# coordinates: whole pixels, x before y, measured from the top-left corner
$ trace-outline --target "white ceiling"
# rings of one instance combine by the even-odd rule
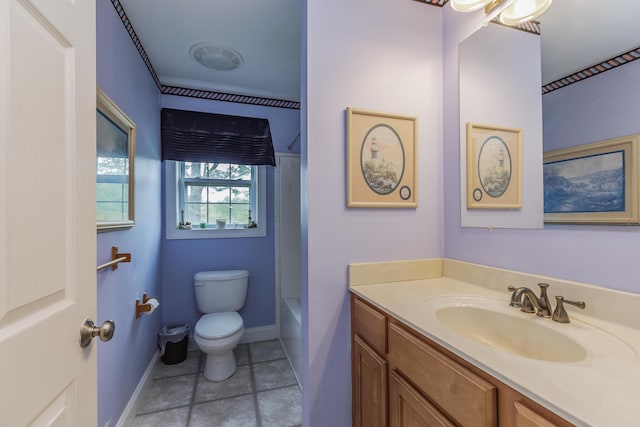
[[[145,50],[162,85],[283,100],[300,101],[300,34],[301,12],[299,0],[272,0],[266,1],[238,0],[119,0]],[[244,62],[239,68],[229,71],[218,71],[207,68],[193,60],[189,54],[191,46],[200,42],[214,42],[233,48],[242,55]]]
[[[554,81],[599,63],[640,46],[640,0],[554,0],[550,7],[539,19],[541,23],[542,79],[543,84]]]
[[[301,0],[271,0],[267,1],[235,0],[120,0],[160,80],[163,85],[291,101],[300,101],[300,86]],[[640,0],[555,0],[550,7],[541,17],[542,81],[546,84],[640,46]],[[204,41],[220,43],[233,48],[242,55],[244,62],[238,69],[227,71],[211,70],[194,61],[188,53],[192,45]]]

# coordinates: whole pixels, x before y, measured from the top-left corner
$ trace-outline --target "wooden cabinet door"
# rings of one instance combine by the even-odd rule
[[[513,389],[502,384],[500,387],[500,403],[499,412],[500,416],[499,427],[575,427],[574,425],[551,411],[545,408]]]
[[[540,414],[525,406],[518,402],[514,402],[515,412],[515,427],[559,427],[559,425],[552,422]]]
[[[454,424],[447,419],[444,415],[394,370],[391,374],[389,386],[389,427],[454,427]]]
[[[439,351],[425,340],[418,338],[397,324],[389,324],[389,360],[392,370],[397,370],[413,382],[418,390],[426,396],[453,419],[457,424],[467,427],[497,427],[497,392],[496,387],[473,372]]]
[[[380,355],[386,355],[387,351],[387,318],[384,314],[373,308],[359,299],[353,297],[352,302],[352,326],[354,333]]]
[[[353,427],[384,427],[388,426],[387,417],[387,362],[364,342],[358,336],[354,336],[352,349],[353,355]]]

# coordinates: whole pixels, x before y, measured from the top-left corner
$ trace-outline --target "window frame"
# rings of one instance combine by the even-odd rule
[[[192,229],[188,230],[179,229],[181,203],[180,196],[180,187],[183,183],[180,172],[179,161],[165,160],[165,217],[166,239],[190,239],[213,238],[232,238],[263,237],[267,236],[266,213],[266,166],[256,166],[257,174],[252,174],[257,182],[255,186],[258,194],[252,194],[251,198],[256,198],[257,215],[254,220],[258,223],[256,228],[229,229],[206,228],[202,230],[198,224],[192,224]]]

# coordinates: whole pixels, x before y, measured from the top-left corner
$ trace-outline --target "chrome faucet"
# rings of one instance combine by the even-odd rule
[[[520,307],[522,312],[534,312],[533,308],[535,308],[536,315],[540,317],[551,317],[551,305],[547,293],[548,284],[544,283],[537,283],[541,291],[540,297],[537,297],[531,289],[524,287],[516,288],[510,285],[508,289],[512,294],[510,304],[510,306],[516,307]]]
[[[528,298],[523,298],[522,296],[525,289],[529,289],[524,287],[516,288],[512,286],[508,286],[508,290],[512,292],[511,300],[509,305],[513,307],[520,307],[522,312],[530,313],[534,313],[535,309]]]

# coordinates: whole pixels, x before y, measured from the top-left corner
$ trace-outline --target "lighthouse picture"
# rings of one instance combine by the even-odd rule
[[[384,113],[368,110],[356,109],[348,107],[346,111],[346,207],[351,208],[416,208],[418,199],[417,182],[417,117],[390,113]]]
[[[405,166],[405,157],[404,148],[401,139],[393,128],[387,125],[379,124],[371,128],[365,136],[362,145],[360,158],[361,162],[361,168],[364,179],[371,190],[378,194],[385,195],[393,192],[398,186],[402,179]]]
[[[466,178],[467,208],[496,209],[520,209],[522,205],[522,178],[521,167],[522,157],[521,153],[522,129],[490,125],[484,125],[468,122],[467,127]]]
[[[495,136],[491,136],[482,144],[478,158],[478,172],[481,185],[488,196],[495,198],[499,197],[504,194],[508,187],[511,180],[511,159],[509,150],[504,141],[499,137]]]

